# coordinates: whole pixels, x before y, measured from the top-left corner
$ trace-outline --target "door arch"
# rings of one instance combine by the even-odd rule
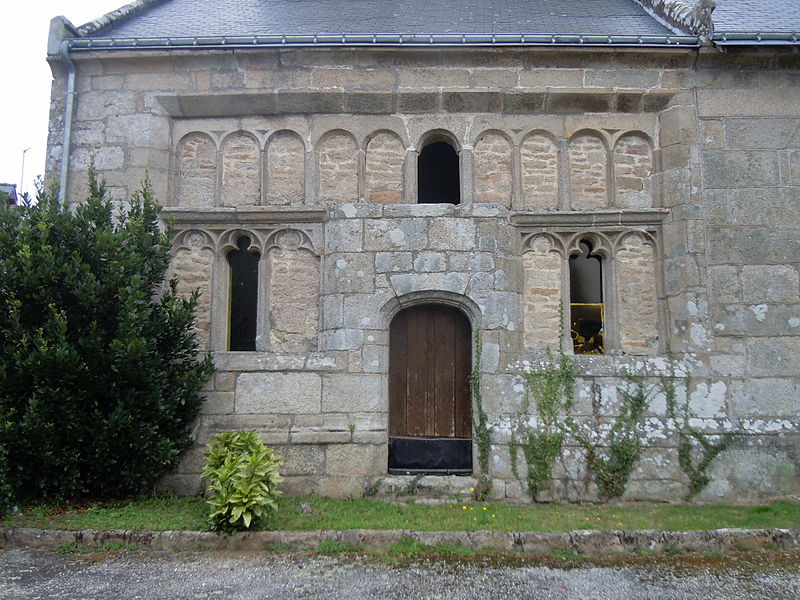
[[[423,304],[404,309],[393,318],[390,328],[389,369],[389,469],[390,473],[437,474],[472,473],[472,436],[469,381],[472,347],[470,322],[462,312],[453,307],[433,304]]]

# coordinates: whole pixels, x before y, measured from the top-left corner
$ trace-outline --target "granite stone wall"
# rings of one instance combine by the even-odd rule
[[[526,402],[525,370],[536,369],[548,347],[572,352],[568,334],[569,266],[581,240],[589,240],[602,260],[606,355],[577,357],[576,419],[601,431],[613,421],[629,373],[645,374],[652,383],[675,367],[694,376],[681,401],[688,403],[693,426],[708,435],[739,431],[735,445],[712,464],[713,480],[701,500],[748,501],[800,492],[800,216],[800,62],[796,55],[680,49],[627,52],[505,49],[314,49],[193,52],[75,52],[78,94],[70,160],[69,197],[82,198],[90,156],[116,198],[124,199],[147,173],[177,230],[172,271],[184,293],[199,287],[198,341],[215,353],[216,372],[196,432],[198,442],[163,486],[188,494],[197,490],[205,441],[222,429],[253,428],[284,457],[288,492],[355,496],[387,473],[389,324],[400,309],[426,303],[454,305],[466,315],[483,343],[481,385],[492,432],[491,474],[496,498],[525,499],[524,486],[514,477],[508,445]],[[686,480],[677,463],[676,430],[662,394],[653,393],[644,426],[649,445],[625,497],[673,501],[685,491]],[[227,352],[230,284],[226,257],[243,235],[260,255],[256,352]],[[445,140],[459,153],[459,204],[417,204],[418,156],[427,142]],[[581,450],[570,443],[556,470],[555,499],[594,499]],[[64,79],[55,61],[47,173],[57,174],[62,150]]]

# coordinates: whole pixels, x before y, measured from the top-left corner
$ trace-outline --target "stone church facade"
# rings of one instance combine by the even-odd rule
[[[428,486],[468,488],[480,470],[469,375],[477,367],[483,407],[491,427],[489,472],[495,498],[526,499],[525,488],[513,471],[509,444],[530,401],[525,372],[542,363],[548,349],[572,355],[577,368],[575,419],[601,428],[612,422],[630,372],[655,382],[674,367],[693,376],[685,400],[694,428],[710,437],[736,430],[736,442],[711,465],[712,482],[699,497],[704,500],[747,501],[797,493],[800,462],[800,68],[797,35],[774,34],[771,46],[732,27],[728,34],[712,28],[704,11],[671,0],[631,2],[637,17],[665,31],[633,40],[614,33],[578,39],[565,23],[552,39],[431,37],[403,42],[402,37],[226,38],[143,35],[184,2],[143,0],[78,29],[58,17],[52,23],[49,53],[54,75],[48,174],[66,180],[66,197],[81,198],[90,155],[116,198],[124,199],[148,176],[175,232],[172,273],[183,291],[201,290],[196,327],[199,344],[214,353],[216,368],[196,430],[198,443],[163,485],[186,494],[197,490],[205,442],[219,430],[253,428],[282,455],[288,493],[358,496],[379,480],[403,487],[403,473],[452,473],[457,477],[422,480]],[[675,426],[662,393],[654,393],[643,421],[648,445],[628,487],[625,498],[671,500],[682,495],[687,481],[677,462]],[[555,499],[594,499],[580,448],[569,445],[556,467]],[[800,29],[796,13],[787,23]]]

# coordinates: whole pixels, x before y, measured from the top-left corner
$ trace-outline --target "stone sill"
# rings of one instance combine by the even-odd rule
[[[514,225],[522,227],[574,226],[583,227],[608,226],[636,226],[649,225],[653,226],[662,224],[671,212],[667,209],[655,208],[653,209],[628,209],[585,211],[569,211],[527,212],[517,211],[510,214],[510,222]]]
[[[259,223],[320,223],[324,221],[328,211],[323,208],[309,208],[301,206],[278,207],[272,206],[251,206],[246,208],[232,207],[197,208],[193,207],[168,207],[161,210],[161,218],[166,221],[173,220],[178,224],[210,223],[217,224]]]
[[[287,353],[214,351],[214,362],[218,372],[231,371],[246,371],[269,372],[298,371],[338,372],[347,370],[347,351],[314,352],[293,354]]]

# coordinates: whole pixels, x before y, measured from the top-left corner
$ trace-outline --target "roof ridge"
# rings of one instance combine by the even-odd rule
[[[78,35],[82,37],[90,35],[110,25],[126,18],[132,15],[167,1],[169,0],[134,0],[134,1],[110,12],[77,28]]]
[[[680,29],[685,32],[700,36],[706,42],[713,33],[714,26],[712,20],[712,13],[716,7],[716,0],[699,0],[692,6],[681,0],[634,0],[657,17],[665,21],[672,26]]]

